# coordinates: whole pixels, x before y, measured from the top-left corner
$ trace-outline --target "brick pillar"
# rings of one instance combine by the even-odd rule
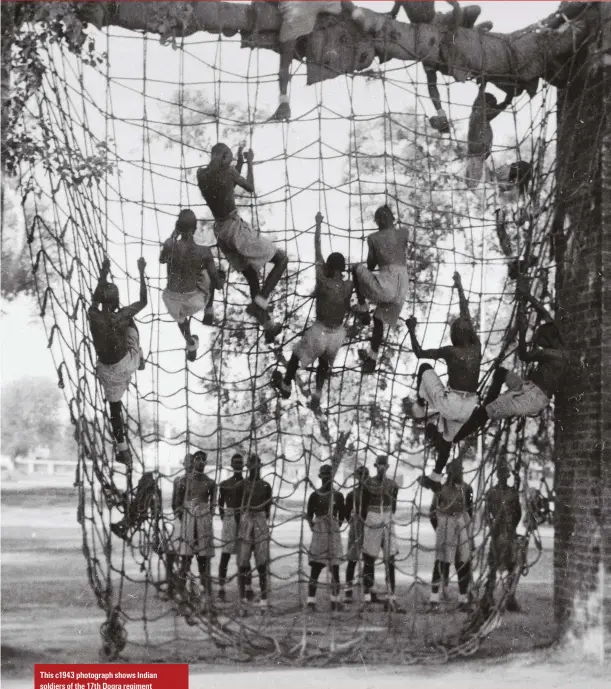
[[[559,209],[555,225],[557,236],[557,300],[563,335],[571,351],[587,364],[586,388],[582,390],[577,376],[570,376],[563,394],[557,396],[555,437],[556,455],[555,487],[556,491],[554,564],[554,594],[555,614],[561,630],[588,640],[589,649],[610,656],[611,602],[608,591],[611,578],[611,95],[611,53],[606,58],[604,53],[611,50],[611,4],[600,3],[601,30],[597,40],[577,56],[568,87],[559,93],[557,172]]]

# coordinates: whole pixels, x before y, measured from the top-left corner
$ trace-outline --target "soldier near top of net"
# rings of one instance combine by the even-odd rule
[[[516,89],[508,87],[505,99],[499,104],[493,94],[486,92],[486,81],[482,79],[479,86],[478,94],[473,104],[469,120],[468,139],[468,152],[466,172],[466,181],[469,189],[474,189],[481,180],[485,163],[492,151],[493,133],[490,122],[510,105],[516,93]]]
[[[439,589],[442,581],[449,579],[449,570],[451,563],[455,562],[456,566],[459,586],[459,607],[465,611],[469,605],[469,588],[471,580],[471,536],[469,531],[473,515],[473,493],[471,487],[464,482],[461,461],[455,459],[448,468],[448,479],[446,484],[439,488],[434,497],[430,512],[430,517],[436,532],[435,558],[430,599],[431,607],[436,607],[440,601]]]
[[[415,330],[417,322],[413,315],[407,322],[413,351],[418,358],[441,359],[446,362],[448,371],[448,387],[444,386],[430,364],[422,364],[419,368],[417,379],[417,400],[412,404],[408,397],[404,401],[407,413],[416,419],[424,418],[428,414],[439,414],[438,422],[427,424],[426,432],[437,451],[437,458],[432,476],[419,479],[422,485],[429,488],[441,483],[441,476],[449,458],[454,437],[470,417],[477,405],[477,392],[482,356],[480,339],[475,329],[459,273],[454,272],[454,285],[458,291],[460,307],[460,316],[452,322],[450,329],[451,346],[447,346],[436,349],[423,349],[418,341]]]
[[[217,143],[212,147],[209,165],[196,170],[198,186],[215,219],[214,232],[220,249],[232,268],[242,273],[248,284],[252,301],[246,312],[255,317],[264,330],[266,342],[272,343],[282,330],[281,326],[272,322],[268,313],[270,296],[287,268],[288,260],[286,254],[267,239],[256,234],[252,229],[239,215],[235,203],[235,185],[249,192],[254,192],[253,158],[252,150],[243,155],[243,149],[239,147],[236,166],[232,167],[233,155],[227,144]],[[273,267],[262,288],[260,285],[259,272],[267,263],[272,263]],[[243,178],[240,174],[243,160],[247,162],[247,177]]]
[[[331,600],[331,610],[337,610],[340,606],[340,565],[343,558],[342,540],[340,530],[344,517],[344,499],[342,494],[333,488],[333,470],[331,465],[322,465],[319,470],[319,477],[321,481],[321,487],[309,495],[307,506],[307,520],[312,533],[312,538],[309,550],[310,578],[308,586],[307,607],[315,611],[316,594],[319,577],[324,567],[328,567],[331,572],[332,581]]]
[[[128,448],[123,417],[121,400],[128,387],[132,376],[136,371],[144,369],[144,360],[139,338],[139,333],[133,317],[147,306],[147,293],[144,272],[146,263],[143,257],[138,260],[138,267],[140,278],[140,292],[138,301],[125,307],[120,307],[118,287],[107,280],[110,270],[110,262],[106,257],[102,264],[99,280],[92,296],[92,303],[88,311],[88,317],[94,348],[97,356],[96,375],[103,389],[109,406],[111,427],[116,444],[116,461],[131,468],[131,458]]]
[[[407,229],[395,226],[395,218],[390,208],[386,204],[375,211],[374,220],[379,229],[367,238],[368,248],[367,263],[356,265],[353,270],[355,292],[358,300],[357,312],[362,325],[369,325],[370,317],[366,301],[368,300],[377,306],[373,320],[373,331],[369,349],[359,349],[359,356],[363,362],[362,369],[363,373],[374,373],[379,351],[383,341],[385,327],[393,327],[398,320],[409,290],[409,277],[407,269],[407,257],[409,242]]]
[[[330,374],[335,359],[346,338],[346,331],[344,321],[350,309],[350,301],[353,289],[352,281],[342,279],[347,266],[343,254],[335,252],[330,254],[325,262],[323,258],[321,246],[321,232],[322,216],[319,212],[316,217],[315,241],[316,283],[314,295],[316,300],[316,321],[304,334],[294,350],[283,379],[279,369],[272,376],[272,383],[286,400],[290,397],[292,384],[299,366],[308,367],[317,361],[316,380],[315,390],[312,395],[311,406],[315,411],[319,408],[323,387]]]
[[[516,374],[503,367],[496,368],[490,387],[483,405],[476,408],[468,420],[454,437],[454,443],[459,442],[484,426],[489,419],[494,420],[517,418],[536,417],[551,403],[551,399],[560,388],[571,365],[571,357],[562,339],[558,325],[547,309],[535,298],[530,294],[527,278],[518,275],[517,286],[518,308],[518,330],[519,340],[518,353],[522,362],[535,364],[528,372],[524,381]],[[530,303],[538,314],[545,322],[537,328],[532,339],[533,351],[529,352],[526,340],[526,333],[528,326],[526,311],[526,303]],[[504,382],[508,388],[507,392],[500,394]]]
[[[372,602],[371,592],[375,582],[375,561],[381,550],[386,572],[387,586],[389,590],[385,606],[387,610],[402,611],[395,601],[395,558],[398,551],[394,526],[394,516],[397,508],[398,486],[396,482],[385,475],[388,469],[388,457],[380,454],[375,461],[376,475],[370,477],[364,482],[362,497],[363,502],[362,510],[365,517],[363,543],[363,565],[364,603]]]
[[[195,243],[194,236],[197,226],[197,218],[191,209],[182,209],[178,216],[174,232],[163,244],[159,260],[162,265],[167,265],[168,285],[161,295],[170,315],[178,324],[179,329],[186,342],[186,356],[188,361],[195,361],[199,342],[198,336],[191,333],[190,325],[192,316],[205,309],[204,324],[212,324],[212,307],[215,289],[221,289],[223,282],[222,273],[217,271],[210,248]]]
[[[314,30],[318,16],[322,14],[339,15],[343,12],[350,14],[354,9],[353,2],[327,1],[314,2],[297,0],[281,1],[266,0],[268,4],[276,5],[280,12],[282,20],[278,40],[280,45],[279,84],[279,105],[271,120],[286,121],[290,120],[291,116],[288,94],[288,86],[291,78],[290,71],[292,60],[298,57],[298,42],[311,34]]]
[[[482,8],[476,5],[461,8],[457,1],[447,0],[452,7],[452,13],[444,14],[435,12],[435,1],[419,1],[395,2],[392,11],[388,14],[392,19],[396,19],[402,7],[413,25],[436,25],[445,30],[454,31],[459,28],[473,28]],[[442,107],[441,99],[437,85],[437,73],[448,74],[449,70],[447,65],[429,61],[423,59],[422,64],[426,74],[429,96],[436,110],[436,115],[430,118],[429,122],[433,128],[443,134],[450,132],[448,117]],[[492,22],[484,22],[476,27],[480,32],[489,31],[492,27]],[[442,54],[444,46],[442,42],[441,49]]]
[[[266,611],[268,604],[269,554],[269,542],[270,534],[269,523],[273,498],[271,485],[260,477],[261,467],[261,461],[258,455],[252,453],[248,460],[248,475],[243,484],[240,524],[238,532],[238,585],[242,602],[247,602],[246,593],[246,583],[250,567],[250,559],[253,552],[259,577],[260,593],[260,607],[262,611]]]

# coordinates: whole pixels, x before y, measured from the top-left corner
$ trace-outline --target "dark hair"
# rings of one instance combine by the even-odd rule
[[[338,272],[342,273],[346,270],[346,265],[345,258],[343,254],[336,252],[332,252],[328,257],[326,263],[327,270],[330,272]]]
[[[105,285],[96,288],[93,296],[94,300],[102,304],[109,305],[118,304],[119,300],[119,291],[117,286],[112,283],[106,283]]]
[[[319,469],[319,475],[332,475],[333,471],[331,466],[329,465],[322,465]]]
[[[374,219],[377,225],[382,229],[390,227],[394,224],[395,218],[388,204],[380,207],[376,210],[374,215]]]
[[[477,344],[478,338],[473,325],[470,320],[462,317],[459,317],[453,321],[450,327],[450,336],[453,346],[465,346]]]
[[[516,161],[511,163],[509,167],[508,180],[509,182],[517,185],[521,194],[525,194],[532,178],[532,165],[526,161]]]
[[[218,142],[212,147],[211,152],[211,157],[216,158],[225,158],[232,155],[231,150],[227,145],[221,142]]]
[[[199,460],[206,462],[207,460],[207,454],[205,451],[199,450],[193,454],[193,462],[195,462]]]
[[[560,333],[557,327],[554,323],[544,323],[538,327],[535,333],[535,337],[538,341],[542,337],[549,341],[553,344],[564,344]]]
[[[175,227],[175,232],[182,235],[187,234],[191,234],[195,232],[197,225],[197,219],[195,213],[190,209],[182,209],[178,216]]]

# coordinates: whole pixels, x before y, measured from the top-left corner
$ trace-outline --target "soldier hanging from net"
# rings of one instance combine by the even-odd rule
[[[135,371],[144,369],[144,359],[140,345],[139,334],[134,317],[147,306],[147,293],[144,272],[146,263],[143,257],[138,260],[138,268],[140,276],[140,293],[138,301],[126,307],[120,307],[118,287],[108,281],[111,262],[105,257],[101,269],[100,278],[92,296],[92,303],[88,311],[88,316],[93,344],[97,357],[96,374],[104,392],[109,406],[111,426],[116,443],[116,461],[131,468],[131,457],[128,447],[123,417],[121,400]]]
[[[260,593],[259,605],[263,613],[268,607],[269,544],[270,533],[269,524],[272,502],[272,490],[271,485],[260,477],[261,461],[257,454],[251,454],[248,460],[248,478],[244,481],[240,523],[238,537],[238,584],[241,602],[247,603],[246,592],[246,584],[250,569],[250,559],[253,552],[259,577]]]
[[[298,42],[311,34],[314,30],[318,16],[322,14],[340,15],[343,11],[350,15],[354,9],[353,2],[327,1],[314,2],[294,0],[277,2],[266,0],[270,4],[278,6],[282,20],[278,39],[280,44],[279,87],[280,94],[278,107],[271,120],[288,121],[291,117],[291,113],[288,95],[288,86],[291,78],[290,67],[293,59],[298,57]]]
[[[212,585],[210,575],[210,561],[214,556],[213,514],[215,510],[216,488],[215,481],[205,474],[207,459],[207,453],[203,451],[198,451],[193,454],[193,470],[186,478],[184,485],[185,494],[177,496],[177,504],[182,504],[183,508],[181,528],[181,540],[179,552],[181,556],[180,579],[180,594],[186,596],[186,581],[191,568],[192,557],[196,555],[200,581],[203,591],[204,599],[209,602],[212,595]]]
[[[518,353],[521,361],[535,365],[528,371],[525,382],[516,374],[500,366],[494,373],[490,387],[483,405],[476,408],[471,416],[454,438],[454,442],[459,442],[484,426],[489,419],[496,420],[514,418],[537,417],[550,403],[552,398],[559,389],[570,367],[570,357],[563,342],[558,325],[544,306],[529,293],[527,278],[520,276],[517,281],[519,346]],[[545,322],[537,328],[531,342],[534,351],[529,352],[526,341],[526,333],[528,326],[526,311],[526,303],[531,304],[537,313]],[[501,389],[505,382],[509,390],[501,395]]]
[[[380,348],[383,342],[385,326],[391,328],[397,323],[409,290],[409,278],[407,268],[407,254],[409,239],[407,229],[395,227],[395,218],[390,208],[386,204],[375,211],[374,220],[379,229],[367,238],[368,252],[367,263],[355,266],[353,270],[355,291],[358,299],[357,310],[361,324],[367,326],[371,322],[366,299],[376,305],[370,349],[359,349],[359,356],[362,361],[362,373],[374,373]],[[378,267],[378,273],[372,272]]]
[[[286,400],[291,396],[291,386],[299,366],[308,367],[318,360],[315,389],[312,394],[311,405],[312,409],[319,410],[323,386],[330,376],[333,364],[339,350],[345,342],[346,332],[344,321],[350,309],[350,301],[353,289],[353,282],[342,278],[346,268],[344,255],[336,252],[330,254],[325,262],[323,258],[321,246],[321,228],[323,217],[319,212],[316,217],[315,242],[316,277],[315,295],[316,305],[316,321],[305,333],[296,347],[288,364],[284,379],[278,369],[272,376],[272,383]]]
[[[376,475],[368,478],[365,482],[363,492],[363,512],[365,516],[363,544],[363,564],[364,604],[372,602],[372,591],[375,581],[375,561],[381,551],[386,570],[387,586],[389,590],[384,609],[398,612],[402,611],[395,601],[395,558],[398,551],[394,526],[394,516],[397,508],[398,486],[396,482],[385,475],[388,469],[388,456],[382,455],[375,459]]]
[[[214,289],[222,290],[223,274],[217,271],[210,248],[195,244],[194,237],[197,226],[197,218],[191,209],[182,209],[179,214],[173,234],[164,242],[160,256],[160,263],[167,265],[168,285],[161,295],[170,315],[177,323],[186,343],[186,359],[192,362],[196,359],[199,340],[198,335],[192,335],[190,325],[192,316],[201,311],[205,311],[204,324],[212,325]]]
[[[344,499],[342,494],[333,488],[333,468],[329,465],[322,465],[319,470],[319,477],[321,481],[321,487],[310,494],[307,504],[307,520],[311,530],[312,536],[309,553],[310,577],[308,587],[307,607],[312,611],[316,611],[316,594],[319,577],[324,567],[328,567],[331,572],[332,581],[331,600],[331,610],[335,611],[341,608],[340,597],[341,586],[340,579],[340,565],[343,559],[343,550],[340,529],[344,519]]]
[[[218,596],[220,601],[225,602],[226,598],[225,584],[227,577],[228,567],[232,554],[238,555],[238,537],[240,521],[240,513],[243,497],[244,479],[243,472],[244,462],[242,454],[236,452],[231,459],[231,467],[234,472],[233,475],[219,484],[218,501],[219,514],[222,521],[221,550],[219,569],[219,587]],[[252,577],[250,567],[245,575],[245,596],[248,601],[252,600],[254,596],[252,589]]]
[[[240,217],[236,208],[234,191],[236,185],[251,193],[254,192],[253,157],[252,150],[243,155],[243,149],[239,147],[236,167],[232,167],[233,154],[225,143],[217,143],[212,148],[210,161],[207,167],[198,168],[197,180],[200,191],[215,219],[214,232],[220,249],[232,268],[243,275],[249,286],[252,302],[247,309],[247,313],[255,318],[264,330],[266,342],[272,343],[282,330],[281,325],[273,323],[268,313],[270,296],[287,268],[288,260],[286,254],[267,239],[256,234],[246,222]],[[268,263],[272,263],[273,267],[262,288],[260,285],[259,273]],[[245,180],[240,174],[244,158],[247,164],[247,176]]]
[[[470,29],[474,27],[475,23],[481,12],[481,8],[477,6],[469,6],[462,9],[457,2],[448,0],[453,9],[452,13],[444,14],[435,12],[435,1],[419,1],[395,2],[393,8],[389,14],[392,19],[396,19],[402,7],[413,25],[437,25],[441,29],[453,32],[461,27]],[[429,96],[437,114],[429,119],[430,125],[439,132],[444,134],[450,131],[448,118],[442,106],[441,99],[437,85],[437,73],[449,75],[449,65],[423,60],[422,64],[427,78],[427,84]],[[489,31],[492,27],[492,22],[485,22],[475,27],[481,31]],[[443,42],[439,53],[445,52]]]
[[[486,82],[483,78],[480,82],[478,94],[473,104],[469,120],[468,139],[468,154],[466,172],[466,181],[469,189],[474,189],[481,180],[485,164],[492,151],[493,133],[490,122],[509,106],[516,94],[516,90],[508,86],[505,100],[499,104],[494,95],[486,92]]]
[[[440,587],[442,580],[448,580],[450,563],[456,563],[459,588],[459,609],[466,611],[469,607],[469,587],[471,580],[471,537],[469,530],[473,515],[473,492],[470,486],[464,482],[461,461],[456,459],[448,466],[448,481],[434,496],[430,516],[436,532],[435,560],[432,578],[432,586],[430,598],[431,609],[434,610],[440,603]]]
[[[488,574],[482,606],[485,612],[489,612],[494,606],[494,595],[497,572],[505,570],[508,576],[508,586],[509,592],[506,603],[506,609],[510,612],[519,612],[519,607],[515,597],[515,588],[517,583],[518,565],[520,558],[520,549],[517,531],[522,515],[519,492],[517,486],[509,486],[508,481],[510,473],[505,461],[501,461],[497,469],[497,484],[486,493],[484,517],[490,531],[490,547],[488,555]]]
[[[414,316],[406,321],[414,354],[419,358],[441,359],[445,361],[448,369],[448,387],[444,386],[430,364],[422,364],[419,368],[416,387],[418,396],[413,404],[408,397],[404,401],[406,412],[416,419],[424,418],[428,414],[438,413],[439,417],[437,424],[429,423],[426,427],[427,436],[438,452],[434,471],[430,477],[420,477],[419,481],[424,487],[433,488],[440,485],[443,471],[449,458],[454,437],[469,418],[477,406],[477,392],[482,356],[481,343],[473,322],[462,284],[460,275],[457,271],[454,275],[454,284],[459,294],[460,316],[450,325],[451,346],[427,350],[422,349],[415,332],[417,322]]]
[[[345,506],[345,516],[349,523],[348,540],[346,555],[347,564],[346,571],[346,584],[344,598],[344,603],[351,604],[353,600],[353,584],[357,563],[362,559],[363,551],[363,538],[365,518],[363,507],[363,493],[365,484],[369,476],[369,470],[364,466],[359,466],[355,471],[355,488],[346,495]]]

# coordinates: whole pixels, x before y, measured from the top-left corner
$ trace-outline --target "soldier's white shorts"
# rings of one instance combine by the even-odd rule
[[[181,527],[181,538],[179,550],[179,555],[197,555],[207,557],[214,557],[214,542],[212,516],[208,504],[203,504],[192,501],[185,504]]]
[[[477,405],[478,399],[476,394],[455,390],[445,387],[434,370],[429,369],[423,374],[419,394],[429,405],[429,413],[438,412],[440,416],[438,425],[446,441],[451,442],[464,424],[470,417]]]
[[[165,289],[162,294],[162,298],[170,316],[178,323],[182,323],[197,313],[205,309],[209,298],[209,291],[205,292],[200,289],[195,290],[191,292],[179,293]],[[203,285],[205,280],[203,272],[200,281]]]
[[[345,328],[341,326],[337,328],[329,328],[321,323],[316,321],[305,333],[293,352],[299,359],[301,366],[308,367],[318,359],[322,357],[330,364],[332,364],[344,343],[346,334]]]
[[[248,566],[250,561],[251,552],[254,552],[256,566],[261,566],[267,564],[269,559],[269,526],[264,512],[242,513],[238,534],[238,560],[239,566],[244,567]]]
[[[224,554],[235,554],[237,551],[237,547],[238,529],[236,519],[236,514],[234,510],[230,508],[225,508],[222,524],[221,545],[221,552]]]
[[[393,326],[397,323],[409,291],[409,278],[406,267],[397,265],[385,266],[376,273],[369,271],[364,263],[356,267],[356,276],[362,296],[370,302],[378,306],[373,316],[387,325]]]
[[[138,331],[132,327],[127,327],[127,342],[128,350],[126,354],[119,362],[109,365],[97,361],[96,372],[108,402],[120,402],[124,394],[128,388],[131,377],[139,368],[142,355],[142,351],[140,347]]]
[[[323,13],[337,15],[341,14],[342,8],[342,3],[338,1],[332,1],[312,2],[296,0],[284,1],[279,3],[279,8],[282,18],[282,23],[279,38],[280,43],[283,43],[296,40],[301,37],[311,34],[314,29],[318,15]]]
[[[243,272],[247,267],[251,267],[258,271],[271,261],[277,250],[274,244],[269,240],[256,234],[246,222],[234,211],[221,221],[216,221],[214,225],[214,231],[219,248],[233,269]]]

